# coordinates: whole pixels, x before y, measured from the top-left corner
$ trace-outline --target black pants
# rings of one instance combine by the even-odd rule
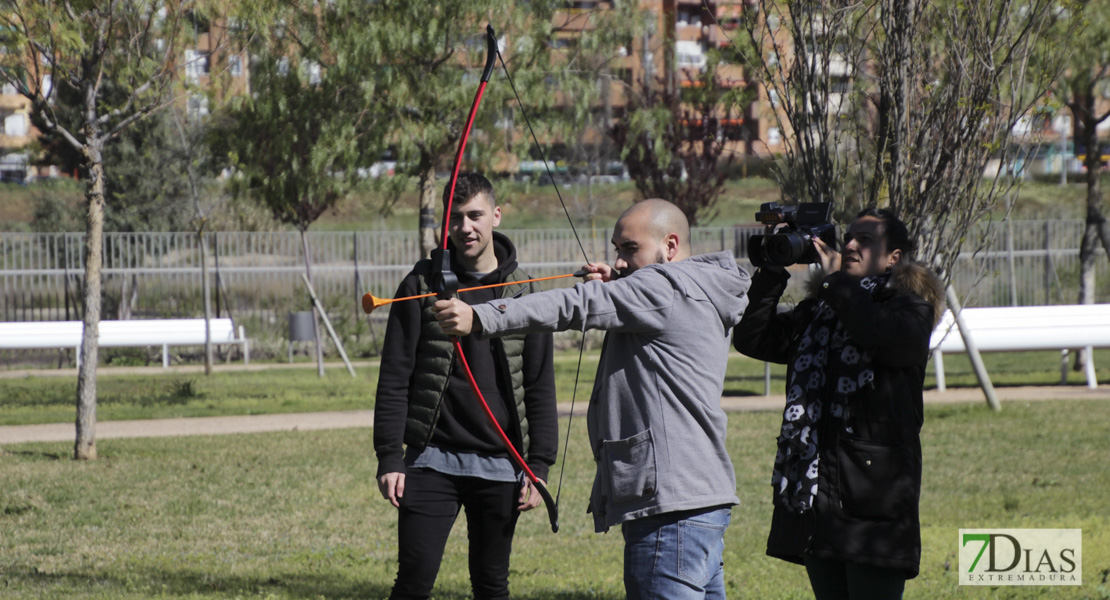
[[[399,542],[399,570],[390,598],[394,600],[428,598],[433,588],[449,534],[461,507],[465,509],[469,544],[469,568],[473,595],[476,600],[508,598],[508,577],[512,538],[519,513],[516,507],[520,484],[496,482],[470,477],[451,476],[424,469],[412,469],[406,474],[404,495],[400,501],[398,528]]]
[[[906,574],[900,570],[820,558],[812,556],[805,556],[805,564],[815,596],[817,600],[900,600],[903,595]]]

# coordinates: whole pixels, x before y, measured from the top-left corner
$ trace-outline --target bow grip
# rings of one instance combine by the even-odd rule
[[[451,267],[450,250],[443,248],[436,248],[431,253],[432,268],[429,280],[429,289],[440,298],[449,298],[456,295],[459,284],[458,279]]]

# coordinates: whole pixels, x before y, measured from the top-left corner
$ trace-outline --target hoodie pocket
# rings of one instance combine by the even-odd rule
[[[652,431],[649,429],[628,438],[603,442],[604,458],[608,464],[613,501],[618,504],[640,501],[655,495],[657,478],[656,461]]]
[[[914,495],[914,482],[907,451],[900,446],[846,438],[841,438],[838,447],[838,461],[841,497],[841,506],[847,514],[863,519],[888,520],[896,518],[909,507]]]

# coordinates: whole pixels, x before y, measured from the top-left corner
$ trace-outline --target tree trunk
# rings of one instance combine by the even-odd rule
[[[1095,110],[1095,96],[1092,89],[1081,98],[1077,98],[1077,103],[1073,109],[1073,117],[1080,126],[1086,151],[1085,159],[1087,192],[1086,203],[1086,223],[1080,250],[1080,286],[1078,303],[1083,304],[1093,304],[1096,300],[1096,273],[1095,266],[1100,242],[1110,257],[1110,225],[1103,214],[1100,186],[1100,174],[1101,150],[1097,133],[1098,123]],[[1086,352],[1082,350],[1076,353],[1074,368],[1078,372],[1085,368]]]
[[[319,322],[320,315],[315,302],[312,305],[314,334],[318,369],[318,376],[322,378],[324,375],[323,352],[321,341],[321,336]],[[306,276],[311,284],[315,286],[313,281],[311,272],[309,251],[307,243],[306,230],[300,230],[305,264]]]
[[[212,318],[211,286],[208,269],[208,252],[207,237],[202,226],[198,232],[198,238],[201,260],[203,307],[205,322],[205,343],[204,347],[205,375],[211,375],[213,362],[213,346],[211,342],[211,332],[210,322]]]
[[[212,318],[211,284],[208,272],[208,254],[207,237],[205,232],[207,219],[200,206],[200,200],[197,185],[197,177],[194,166],[193,145],[186,134],[181,115],[174,111],[174,120],[186,158],[187,172],[190,193],[198,225],[197,236],[201,262],[203,306],[205,323],[205,342],[204,346],[205,376],[211,375],[213,362],[213,346],[211,340],[211,326],[210,322]]]
[[[436,197],[434,161],[429,158],[423,159],[420,175],[421,189],[419,231],[421,246],[422,257],[426,258],[430,257],[432,251],[439,247],[437,236],[435,215],[436,211]]]
[[[131,279],[125,275],[122,277],[120,298],[115,317],[119,320],[130,320],[130,307],[129,298],[131,294]]]
[[[76,432],[74,455],[75,460],[93,460],[97,458],[95,434],[97,399],[97,377],[99,324],[101,312],[101,276],[104,209],[104,174],[100,143],[90,143],[87,149],[89,179],[86,185],[87,217],[85,271],[83,291],[85,308],[80,364],[78,371]]]

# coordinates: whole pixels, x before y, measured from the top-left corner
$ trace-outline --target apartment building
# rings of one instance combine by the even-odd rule
[[[220,96],[248,91],[247,60],[244,52],[233,50],[228,42],[228,23],[222,20],[211,23],[193,15],[187,15],[192,40],[180,55],[176,67],[185,91],[181,96],[190,117],[202,118],[209,113],[209,97],[214,94]],[[39,178],[66,176],[76,177],[77,173],[60,173],[55,166],[36,166],[38,157],[33,155],[32,144],[42,134],[31,122],[32,103],[9,82],[0,87],[0,123],[4,124],[0,136],[0,181],[21,183]],[[41,82],[27,82],[28,85],[39,85],[47,97],[53,84],[50,74],[45,74]],[[217,80],[215,75],[226,75]]]
[[[0,120],[3,124],[3,129],[0,133],[0,181],[21,183],[39,175],[31,166],[31,158],[25,148],[39,135],[31,121],[31,103],[10,84],[4,84],[0,89]]]
[[[641,33],[622,47],[622,55],[609,63],[608,79],[602,79],[603,92],[598,110],[603,115],[579,143],[604,145],[608,142],[600,126],[623,116],[630,103],[630,95],[643,95],[649,86],[678,89],[701,85],[701,75],[706,71],[709,52],[731,45],[734,36],[738,34],[739,20],[744,10],[750,10],[749,3],[744,0],[637,0],[639,13],[644,21],[637,24]],[[741,65],[721,62],[716,70],[716,85],[723,87],[749,90],[755,99],[746,106],[703,116],[692,106],[683,110],[682,125],[703,134],[707,129],[725,143],[725,152],[739,155],[771,154],[778,151],[782,136],[776,134],[773,122],[760,112],[767,107],[766,97]],[[596,25],[598,13],[614,9],[619,0],[606,1],[570,1],[553,18],[554,50],[569,53],[574,51],[575,39]]]
[[[587,149],[595,157],[615,158],[605,148],[609,143],[605,129],[628,110],[631,95],[642,93],[647,86],[672,86],[674,90],[702,84],[699,77],[706,70],[709,52],[731,46],[741,34],[740,19],[759,9],[755,0],[577,0],[564,2],[553,18],[553,38],[549,44],[553,52],[571,54],[583,33],[597,26],[597,15],[628,1],[635,2],[642,17],[641,33],[624,45],[620,56],[607,62],[595,119],[573,144]],[[791,132],[781,130],[774,113],[781,108],[777,92],[760,84],[758,74],[748,72],[742,65],[724,62],[717,67],[717,86],[747,90],[752,100],[745,105],[712,115],[702,115],[692,108],[684,114],[683,125],[716,135],[725,142],[725,151],[741,158],[779,154]],[[190,45],[181,53],[178,70],[187,90],[183,97],[189,116],[201,119],[209,113],[211,98],[250,92],[248,55],[230,43],[228,34],[235,26],[234,21],[191,18]],[[11,182],[51,174],[33,169],[25,147],[39,135],[30,122],[30,103],[10,85],[0,89],[0,117],[5,128],[0,133],[0,179]],[[852,109],[846,100],[856,74],[836,44],[821,43],[820,47],[831,50],[829,56],[815,56],[826,65],[833,80],[826,106],[827,115],[836,115]],[[786,40],[787,32],[775,16],[758,15],[785,55],[794,51]],[[556,102],[568,102],[557,89]],[[770,60],[789,61],[791,56],[775,57]],[[561,144],[566,155],[571,140]],[[806,48],[810,57],[815,55],[815,48]],[[1065,131],[1061,137],[1071,137],[1075,132]],[[821,27],[819,14],[814,26]],[[824,36],[836,32],[817,32]]]

